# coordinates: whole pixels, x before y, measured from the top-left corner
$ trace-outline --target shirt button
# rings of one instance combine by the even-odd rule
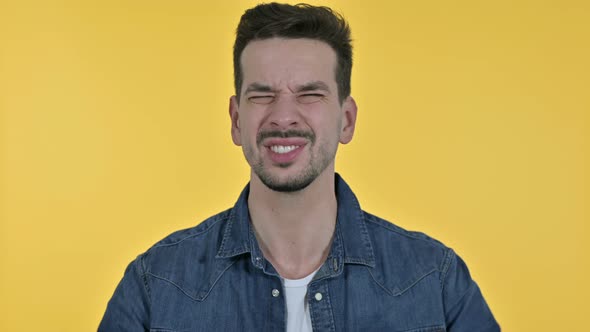
[[[280,293],[278,289],[273,289],[272,292],[272,296],[274,297],[278,297]]]
[[[317,292],[319,293],[316,293],[314,297],[315,297],[316,301],[318,301],[322,300],[323,297],[321,293]]]

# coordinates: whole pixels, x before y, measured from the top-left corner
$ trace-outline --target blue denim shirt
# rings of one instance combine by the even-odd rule
[[[336,228],[329,255],[309,285],[307,296],[314,331],[496,331],[500,330],[477,285],[471,278],[465,263],[450,249],[423,234],[404,230],[362,210],[350,187],[336,173],[336,190],[338,205]],[[250,223],[247,201],[249,189],[247,185],[234,207],[210,218],[195,227],[173,233],[139,256],[128,267],[109,304],[98,331],[283,331],[286,325],[286,305],[281,280],[276,270],[263,256]]]

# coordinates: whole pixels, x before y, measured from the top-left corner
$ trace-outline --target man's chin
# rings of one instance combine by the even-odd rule
[[[289,176],[283,178],[280,176],[268,174],[257,174],[258,177],[265,186],[274,191],[284,193],[291,193],[298,192],[304,189],[310,185],[314,181],[316,177],[311,174],[305,174],[293,177],[287,177]]]
[[[276,192],[287,193],[294,193],[299,192],[303,190],[311,184],[312,180],[311,182],[305,183],[300,182],[298,183],[294,182],[280,183],[264,183],[268,188]]]

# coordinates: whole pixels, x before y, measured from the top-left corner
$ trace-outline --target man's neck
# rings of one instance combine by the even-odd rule
[[[296,279],[304,277],[316,270],[325,260],[328,255],[335,227],[337,211],[337,203],[334,188],[334,170],[327,169],[307,187],[299,192],[289,193],[282,193],[274,191],[265,186],[255,174],[251,175],[250,190],[248,201],[248,205],[253,226],[263,254],[270,261],[281,276],[291,279]]]

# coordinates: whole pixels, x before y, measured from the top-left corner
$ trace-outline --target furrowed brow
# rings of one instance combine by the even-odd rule
[[[327,92],[331,92],[327,84],[321,81],[315,81],[308,83],[298,86],[297,85],[296,91],[299,92],[314,91],[321,90]]]
[[[247,87],[244,93],[245,94],[252,92],[274,92],[274,91],[270,86],[263,84],[255,82],[254,82]]]

